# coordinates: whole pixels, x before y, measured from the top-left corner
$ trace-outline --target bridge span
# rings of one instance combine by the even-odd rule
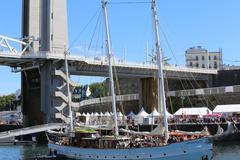
[[[46,60],[57,61],[57,62],[65,60],[65,56],[61,54],[55,54],[43,52],[30,53],[21,55],[17,54],[13,54],[10,52],[0,52],[0,65],[3,65],[12,67],[14,72],[35,68],[39,68]],[[70,55],[68,56],[69,66],[69,70],[70,74],[74,75],[97,76],[102,76],[106,77],[108,74],[108,63],[106,57],[98,57],[88,58],[80,56]],[[136,77],[141,78],[152,77],[156,76],[157,69],[157,65],[152,63],[146,63],[126,62],[115,60],[112,65],[116,68],[117,75],[120,77]],[[165,73],[168,78],[179,78],[185,79],[187,78],[192,79],[194,78],[198,80],[203,80],[201,79],[207,80],[209,75],[217,75],[217,70],[202,69],[188,68],[179,66],[175,66],[165,65],[164,68]]]

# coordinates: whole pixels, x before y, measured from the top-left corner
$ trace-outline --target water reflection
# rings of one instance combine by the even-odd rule
[[[47,145],[13,145],[9,145],[5,146],[0,146],[0,160],[26,160],[37,155],[44,155],[48,154],[48,150]]]
[[[214,156],[213,160],[236,160],[240,159],[240,143],[238,142],[224,142],[226,143],[221,143],[214,145],[213,152]]]

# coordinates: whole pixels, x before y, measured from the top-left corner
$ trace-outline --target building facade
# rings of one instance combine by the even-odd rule
[[[187,50],[186,49],[185,56],[186,67],[197,68],[215,69],[221,69],[222,65],[222,50],[220,49],[216,52],[210,52],[206,49],[205,49],[200,46],[195,46],[197,47],[192,47]]]

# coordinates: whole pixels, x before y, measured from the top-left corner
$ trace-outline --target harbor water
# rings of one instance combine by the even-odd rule
[[[46,145],[8,145],[6,146],[0,146],[0,160],[27,160],[38,155],[47,155],[48,153],[48,149]],[[239,160],[240,158],[240,143],[238,142],[227,142],[225,143],[221,143],[214,145],[214,147],[213,152],[214,156],[213,160]]]

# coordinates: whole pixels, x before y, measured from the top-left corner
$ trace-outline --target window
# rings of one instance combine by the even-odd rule
[[[197,62],[196,65],[197,69],[199,66],[199,64]]]
[[[211,60],[211,56],[209,56],[209,60]]]
[[[205,68],[205,64],[202,64],[202,68]]]
[[[198,56],[196,56],[196,60],[198,60]]]
[[[217,62],[214,62],[214,68],[217,69],[218,67]]]
[[[214,56],[214,60],[217,60],[217,56]]]
[[[192,67],[193,65],[193,63],[191,61],[189,65]]]
[[[202,56],[202,60],[206,59],[204,58],[206,57]]]
[[[209,67],[210,70],[212,68],[210,64]]]

